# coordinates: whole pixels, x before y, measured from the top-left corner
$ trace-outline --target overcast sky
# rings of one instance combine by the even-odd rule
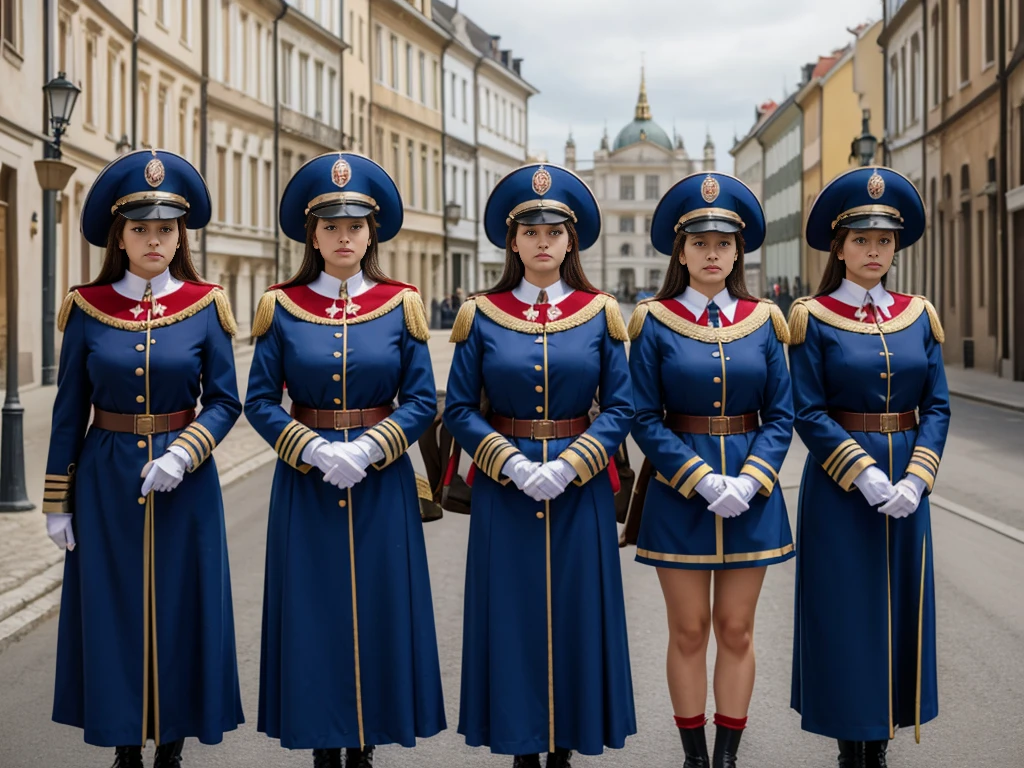
[[[772,98],[779,102],[796,87],[802,66],[854,39],[846,30],[862,22],[882,18],[881,0],[674,0],[458,0],[459,9],[488,32],[501,36],[501,45],[523,59],[523,76],[541,92],[529,102],[530,151],[545,150],[551,162],[562,163],[565,138],[571,128],[577,144],[577,158],[583,168],[598,146],[606,123],[611,140],[634,116],[642,53],[646,61],[647,85],[653,118],[671,135],[674,122],[692,156],[700,156],[708,128],[716,144],[718,169],[731,172],[733,135],[743,136],[752,125],[755,105]],[[861,126],[850,126],[851,139]]]

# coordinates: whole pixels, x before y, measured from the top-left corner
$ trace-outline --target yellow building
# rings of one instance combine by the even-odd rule
[[[383,270],[396,279],[414,284],[419,288],[428,307],[433,299],[441,299],[444,256],[444,233],[442,187],[442,54],[449,35],[432,20],[431,0],[374,0],[369,6],[369,53],[372,78],[372,102],[370,112],[372,131],[370,155],[385,168],[398,184],[405,207],[404,227],[398,237],[381,247],[381,261]]]

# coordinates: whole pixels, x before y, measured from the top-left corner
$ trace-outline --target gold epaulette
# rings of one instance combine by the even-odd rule
[[[237,332],[237,325],[227,295],[220,289],[214,289],[214,302],[215,302],[219,320],[225,332],[234,337]]]
[[[63,333],[65,329],[70,316],[71,310],[75,303],[75,291],[71,291],[65,296],[58,314],[57,321],[58,330]]]
[[[763,302],[770,305],[771,319],[775,334],[778,340],[784,344],[790,344],[791,333],[784,314],[779,306],[772,301],[767,299],[762,299]]]
[[[607,297],[605,305],[606,322],[609,334],[613,339],[625,342],[629,340],[626,326],[622,317],[620,308],[616,299],[612,297]]]
[[[263,335],[270,329],[277,301],[277,290],[267,292],[261,297],[252,325],[251,335],[254,337],[259,337]]]
[[[648,303],[651,299],[646,299],[637,304],[632,313],[628,328],[628,336],[631,341],[636,339],[642,331],[646,318],[649,312]]]
[[[808,299],[797,299],[791,306],[788,325],[789,331],[789,346],[795,346],[801,344],[805,341],[809,315],[809,311],[805,304]]]
[[[419,341],[428,341],[430,336],[428,323],[425,308],[418,292],[410,289],[403,293],[403,308],[406,326],[411,335]]]
[[[449,341],[456,343],[463,342],[467,340],[472,327],[477,307],[475,299],[467,299],[460,308],[453,326]]]
[[[918,297],[923,300],[929,319],[933,335],[936,341],[941,344],[945,341],[944,331],[937,310],[927,298],[922,296]]]

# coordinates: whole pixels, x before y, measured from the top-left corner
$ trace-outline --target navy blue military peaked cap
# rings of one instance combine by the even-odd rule
[[[299,242],[305,242],[308,216],[327,219],[338,218],[361,218],[373,213],[377,224],[377,236],[380,243],[392,239],[401,229],[404,218],[403,204],[398,188],[385,170],[373,160],[354,153],[334,152],[314,157],[298,169],[286,186],[279,205],[279,219],[282,230],[288,237]]]
[[[853,169],[836,177],[819,193],[811,208],[806,225],[806,239],[811,248],[829,252],[836,228],[845,228],[861,230],[875,229],[899,231],[899,249],[909,247],[923,235],[925,224],[925,209],[920,193],[907,178],[892,169],[874,166]]]
[[[601,225],[601,213],[595,197],[585,182],[569,170],[545,163],[538,163],[517,168],[500,180],[489,196],[484,213],[486,235],[492,244],[501,249],[505,250],[508,228],[512,222],[527,225],[555,224],[572,221],[579,240],[579,249],[583,251],[592,246],[599,236]]]
[[[671,255],[678,231],[690,233],[714,232],[725,233],[742,233],[747,253],[756,250],[763,244],[766,225],[764,212],[759,201],[747,185],[735,177],[719,172],[700,172],[683,178],[667,191],[658,204],[651,223],[651,242],[662,254]]]
[[[81,230],[88,242],[99,247],[106,246],[111,227],[118,213],[131,221],[154,220],[170,220],[186,217],[186,226],[190,229],[200,229],[206,226],[211,217],[211,200],[208,187],[198,170],[178,154],[163,149],[146,149],[131,152],[115,159],[100,171],[88,193],[81,214]]]

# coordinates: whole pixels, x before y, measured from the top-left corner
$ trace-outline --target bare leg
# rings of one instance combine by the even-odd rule
[[[711,571],[657,568],[666,604],[669,630],[669,643],[667,655],[667,678],[674,714],[681,717],[692,717],[705,712],[707,693],[707,667],[706,657],[711,625],[711,608],[710,601]]]
[[[714,676],[714,688],[717,712],[733,718],[746,718],[755,680],[755,656],[753,642],[755,611],[766,571],[766,567],[716,571],[714,583],[713,624],[718,648]]]

